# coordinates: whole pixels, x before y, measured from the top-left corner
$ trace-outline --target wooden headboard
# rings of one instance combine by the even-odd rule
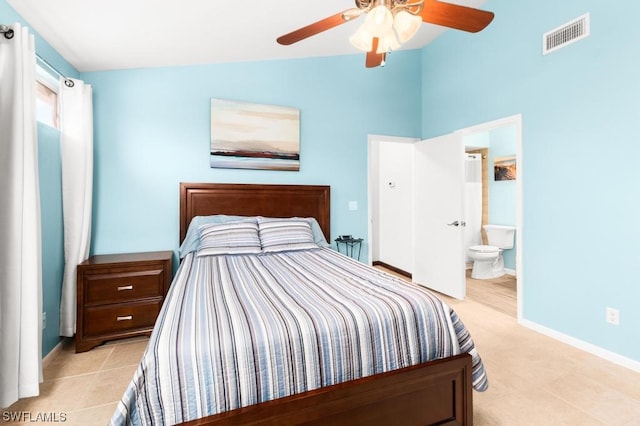
[[[326,239],[330,242],[330,187],[323,185],[281,185],[239,184],[191,183],[180,183],[180,244],[184,239],[190,222],[193,217],[219,214],[249,216],[282,217],[315,217],[323,231]]]

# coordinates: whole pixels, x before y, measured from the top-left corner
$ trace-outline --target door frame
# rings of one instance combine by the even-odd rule
[[[367,240],[369,240],[367,258],[370,266],[373,261],[373,248],[374,242],[373,238],[374,234],[373,225],[373,203],[376,198],[373,193],[380,190],[377,186],[377,175],[374,175],[374,169],[377,164],[378,144],[382,142],[408,143],[412,144],[420,140],[419,138],[406,137],[369,134],[367,138],[367,205],[368,209],[367,214],[367,221],[368,225],[367,232],[368,233]]]
[[[523,243],[523,217],[524,213],[523,202],[523,190],[524,184],[523,179],[524,161],[522,145],[522,113],[467,127],[456,131],[461,133],[463,137],[476,133],[484,132],[511,125],[516,125],[516,149],[517,167],[516,171],[517,191],[517,201],[516,212],[517,218],[516,245],[517,249],[516,258],[517,302],[517,322],[521,322],[523,318],[523,291],[525,284],[525,275],[523,265],[524,248]],[[367,163],[368,225],[368,253],[369,265],[372,261],[372,237],[373,233],[372,224],[373,193],[374,187],[373,174],[374,156],[377,151],[374,144],[383,141],[393,142],[394,141],[406,143],[410,141],[417,141],[421,139],[415,138],[369,134],[367,141]]]
[[[517,320],[519,324],[523,318],[523,291],[525,283],[523,264],[523,216],[524,212],[523,205],[523,167],[522,130],[522,113],[510,116],[458,130],[455,133],[460,133],[463,137],[477,133],[487,132],[499,128],[514,125],[516,129],[516,157],[517,161],[516,176],[517,197],[516,214],[516,260],[517,302]]]

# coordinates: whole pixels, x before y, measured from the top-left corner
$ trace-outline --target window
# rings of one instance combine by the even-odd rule
[[[36,80],[36,102],[37,120],[54,128],[58,128],[58,118],[57,97],[57,93],[41,82]]]
[[[37,120],[54,128],[58,128],[58,90],[59,84],[58,80],[38,65],[36,73],[36,108]]]

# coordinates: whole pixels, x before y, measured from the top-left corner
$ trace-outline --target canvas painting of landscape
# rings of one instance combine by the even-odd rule
[[[210,164],[212,168],[231,168],[299,171],[300,166],[300,113],[299,109],[288,107],[241,102],[214,98],[211,102],[211,137]]]

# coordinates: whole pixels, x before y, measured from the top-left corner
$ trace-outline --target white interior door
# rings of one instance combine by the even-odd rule
[[[466,290],[464,263],[464,246],[463,242],[464,230],[463,213],[464,151],[463,141],[459,134],[452,134],[416,142],[414,154],[414,265],[412,274],[414,282],[444,294],[460,299],[465,298]]]

